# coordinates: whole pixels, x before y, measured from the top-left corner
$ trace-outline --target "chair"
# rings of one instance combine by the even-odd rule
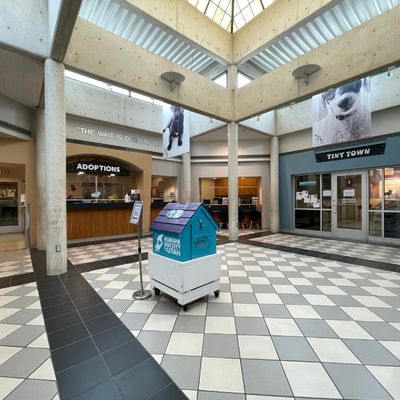
[[[249,213],[250,224],[249,229],[251,229],[253,225],[253,224],[257,226],[257,229],[260,229],[259,222],[261,218],[261,212],[255,208]]]
[[[238,211],[238,223],[239,229],[241,226],[243,230],[244,228],[243,220],[245,217],[244,212],[239,206]]]
[[[220,214],[220,227],[223,228],[228,228],[229,218],[228,206],[222,206],[222,208]]]

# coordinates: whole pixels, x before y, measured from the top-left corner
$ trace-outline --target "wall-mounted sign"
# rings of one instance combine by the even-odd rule
[[[129,170],[119,165],[110,163],[93,160],[94,161],[81,161],[69,163],[67,165],[67,173],[77,173],[82,172],[87,174],[104,175],[108,175],[113,174],[119,176],[129,176]]]
[[[299,184],[300,187],[309,186],[315,186],[317,185],[317,181],[300,181]]]
[[[318,162],[333,161],[347,159],[357,158],[370,156],[381,155],[385,153],[385,143],[376,144],[363,146],[334,151],[330,151],[318,153],[315,153],[317,163]]]

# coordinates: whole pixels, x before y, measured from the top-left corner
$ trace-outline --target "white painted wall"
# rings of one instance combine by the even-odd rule
[[[258,131],[263,132],[269,134],[274,134],[274,111],[270,111],[272,112],[265,113],[253,118],[242,121],[240,124],[249,127]]]
[[[65,86],[66,106],[66,112],[69,114],[93,119],[152,132],[162,133],[162,107],[158,105],[154,105],[146,102],[80,82],[66,78]]]
[[[190,137],[194,137],[198,135],[227,125],[225,122],[199,114],[190,111],[189,116],[189,123]]]
[[[30,121],[31,113],[30,109],[15,101],[7,97],[0,94],[0,126],[1,122],[29,131],[31,130],[31,123]]]
[[[191,157],[203,157],[208,156],[228,158],[227,140],[225,141],[208,141],[203,140],[199,141],[191,141]],[[239,156],[253,155],[262,156],[266,156],[270,154],[270,139],[266,135],[265,139],[255,140],[240,140],[238,152]]]
[[[1,18],[0,31],[0,42],[6,46],[20,50],[25,52],[43,57],[48,57],[48,0],[5,0],[0,2],[0,14]]]
[[[180,162],[159,159],[153,158],[152,163],[152,177],[157,176],[167,178],[163,180],[170,186],[173,186],[173,189],[168,189],[164,191],[164,199],[171,191],[175,191],[175,199],[179,202],[180,198],[182,179],[181,174],[182,163]],[[168,178],[173,178],[169,180]]]

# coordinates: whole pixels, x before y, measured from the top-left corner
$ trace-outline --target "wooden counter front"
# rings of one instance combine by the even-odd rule
[[[69,240],[110,236],[128,234],[137,232],[137,226],[129,223],[131,214],[133,203],[112,203],[106,204],[97,203],[93,204],[67,204],[67,239]]]

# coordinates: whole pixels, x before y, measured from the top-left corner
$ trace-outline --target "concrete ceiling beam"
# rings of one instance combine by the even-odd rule
[[[251,82],[238,90],[238,99],[234,117],[235,121],[241,121],[250,117],[311,96],[324,91],[330,87],[339,86],[346,82],[366,76],[400,62],[400,55],[398,43],[400,43],[400,7],[396,7],[391,10],[354,29],[285,65]],[[317,64],[321,66],[320,70],[310,76],[308,86],[303,79],[294,79],[291,74],[296,68],[306,64]]]
[[[190,110],[218,118],[225,121],[231,121],[233,116],[232,99],[233,93],[227,89],[202,76],[151,53],[121,38],[82,19],[78,18],[64,62],[67,67],[116,84],[168,102],[179,104]],[[182,84],[171,91],[169,83],[160,77],[162,73],[170,71],[177,72],[187,77]]]

